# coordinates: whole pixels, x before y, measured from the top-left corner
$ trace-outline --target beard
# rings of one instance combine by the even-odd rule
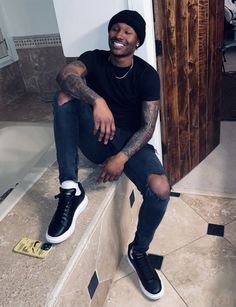
[[[113,56],[117,58],[124,58],[130,56],[134,54],[134,50],[130,50],[124,53],[117,53],[112,51],[112,48],[110,48],[110,51]]]

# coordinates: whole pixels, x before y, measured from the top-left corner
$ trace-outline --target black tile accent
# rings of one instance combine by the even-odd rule
[[[170,192],[170,196],[173,197],[180,197],[181,194],[177,192]]]
[[[207,233],[208,235],[219,236],[223,237],[224,235],[224,225],[210,224],[209,223]]]
[[[92,299],[99,283],[98,278],[96,271],[95,271],[89,283],[88,287],[88,291],[91,299]]]
[[[164,257],[159,255],[153,254],[148,254],[148,259],[149,257],[150,262],[154,268],[159,270],[161,269]]]
[[[130,202],[130,204],[131,208],[132,208],[135,201],[134,189],[133,191],[132,189],[132,191],[129,198]]]

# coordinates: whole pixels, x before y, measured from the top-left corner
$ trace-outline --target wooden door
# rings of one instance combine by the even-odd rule
[[[158,56],[157,65],[160,72],[162,97],[161,102],[161,120],[164,164],[172,185],[182,178],[196,166],[219,144],[220,130],[220,119],[219,114],[221,95],[221,75],[222,59],[221,48],[223,40],[224,6],[224,0],[154,0],[155,35],[157,40],[161,41],[162,49],[162,55]]]

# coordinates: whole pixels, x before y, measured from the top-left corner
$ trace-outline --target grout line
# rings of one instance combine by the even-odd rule
[[[187,246],[192,244],[197,241],[205,237],[206,235],[207,237],[207,233],[189,242],[182,246],[175,249],[164,255],[163,255],[164,257],[163,262],[165,261],[165,257],[172,254],[172,253],[176,253],[174,252],[181,250],[183,248],[187,247]]]
[[[189,204],[184,200],[181,198],[181,199],[190,209],[204,221],[209,225],[210,222],[209,222],[202,216]],[[185,194],[187,194],[186,192]]]
[[[114,283],[115,284],[119,281],[127,277],[136,273],[134,270],[133,271],[124,276],[121,277],[113,282],[112,281],[112,285]]]
[[[236,218],[232,220],[227,223],[224,224],[224,226],[227,226],[236,221]]]
[[[236,198],[236,194],[235,193],[221,192],[213,192],[202,190],[194,190],[181,188],[177,187],[176,190],[181,194],[191,194],[195,196],[208,196],[213,197],[228,198],[232,198],[232,199]],[[173,191],[175,190],[173,187]]]
[[[162,273],[165,277],[168,282],[172,288],[180,298],[187,307],[188,307],[188,306],[184,299],[177,290],[168,278],[165,273],[161,270]]]
[[[230,241],[229,242],[229,238],[228,240],[225,236],[221,238],[225,239],[233,248],[235,248],[236,250],[236,246]]]
[[[210,224],[215,224],[214,222],[208,221],[202,216],[189,204],[184,200],[181,198],[182,201],[190,208],[195,212],[193,213],[195,213],[209,225]],[[235,217],[235,219],[227,223],[218,224],[218,225],[222,225],[225,226],[235,221],[236,219]],[[222,197],[218,197],[216,198],[220,198]],[[186,192],[185,194],[187,194]],[[204,194],[203,196],[205,196]]]

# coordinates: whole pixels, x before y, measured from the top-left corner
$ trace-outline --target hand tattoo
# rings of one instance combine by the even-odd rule
[[[87,70],[85,65],[80,61],[76,61],[69,64],[58,74],[57,79],[56,79],[63,92],[75,98],[83,101],[89,104],[93,105],[96,99],[101,97],[100,96],[87,86],[86,83],[85,77],[87,73]]]
[[[142,107],[142,127],[136,132],[134,134],[130,139],[123,149],[120,151],[122,152],[129,158],[133,155],[145,145],[146,145],[151,138],[153,134],[155,127],[157,119],[159,107],[159,101],[144,101]]]

